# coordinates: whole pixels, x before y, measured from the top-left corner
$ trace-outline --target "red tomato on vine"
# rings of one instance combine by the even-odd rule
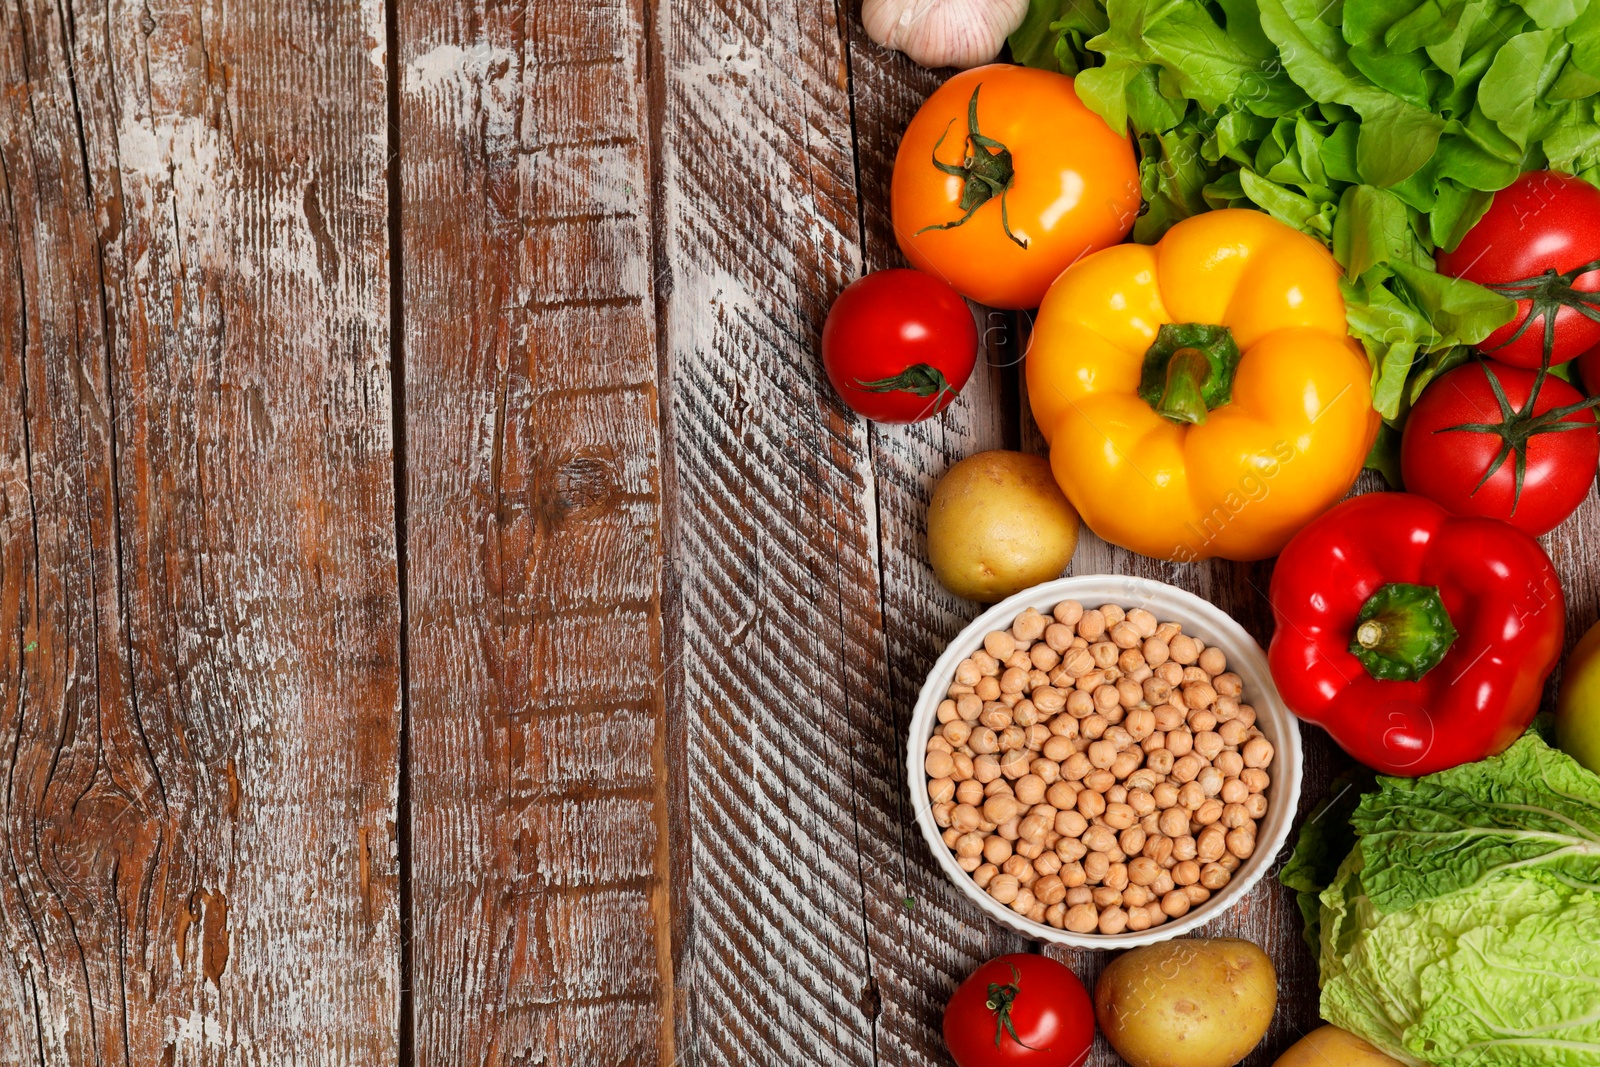
[[[985,963],[958,987],[945,1010],[942,1035],[957,1067],[1078,1067],[1087,1059],[1094,1036],[1094,1012],[1087,990],[1069,968],[1047,957],[1030,954],[1009,954]]]
[[[1412,408],[1402,437],[1401,462],[1406,489],[1428,497],[1454,514],[1486,516],[1507,521],[1535,536],[1548,532],[1572,514],[1590,491],[1600,459],[1600,438],[1591,404],[1570,384],[1541,372],[1483,362],[1456,368],[1431,384]]]
[[[1600,343],[1600,190],[1582,179],[1549,171],[1525,173],[1495,195],[1484,217],[1468,232],[1455,250],[1437,255],[1437,269],[1447,276],[1467,278],[1517,301],[1517,314],[1477,346],[1482,353],[1502,363],[1531,369],[1540,367],[1548,346],[1548,365],[1561,365]]]
[[[850,408],[875,422],[914,423],[938,414],[954,400],[974,369],[978,340],[977,329],[966,301],[949,284],[931,275],[907,268],[872,272],[848,286],[833,303],[822,332],[822,357],[829,380]]]

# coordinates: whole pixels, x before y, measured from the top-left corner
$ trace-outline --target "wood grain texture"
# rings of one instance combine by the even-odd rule
[[[896,787],[878,780],[893,730],[879,588],[876,488],[865,424],[844,410],[827,386],[815,352],[827,303],[860,271],[861,255],[844,33],[835,5],[809,1],[788,7],[730,0],[659,4],[654,25],[659,37],[661,259],[671,271],[662,338],[676,500],[672,553],[678,565],[681,656],[675,729],[685,740],[679,774],[684,807],[680,902],[685,914],[678,986],[686,998],[681,1053],[694,1064],[873,1063],[880,995],[869,963],[868,928],[885,903],[863,899],[884,883],[863,870],[899,855],[871,837],[861,810]]]
[[[21,3],[0,13],[0,610],[0,750],[7,754],[0,862],[0,1061],[57,1065],[393,1062],[399,985],[394,827],[399,699],[382,137],[385,82],[368,52],[383,36],[380,4]]]
[[[974,374],[957,401],[937,418],[907,426],[869,426],[875,480],[885,644],[889,668],[889,701],[882,730],[864,732],[862,802],[858,807],[862,838],[872,860],[863,867],[871,967],[879,998],[875,1054],[879,1064],[946,1064],[940,1030],[943,1008],[955,986],[983,961],[998,954],[1027,950],[1029,942],[997,924],[979,922],[939,869],[917,829],[904,775],[905,739],[917,696],[936,657],[982,607],[950,594],[939,585],[927,560],[926,515],[933,487],[950,465],[977,452],[1015,446],[1016,346],[1013,314],[974,307],[982,344]],[[895,240],[888,211],[890,178],[901,133],[943,77],[871,42],[853,19],[849,38],[865,271],[906,266]]]
[[[658,402],[656,392],[643,11],[635,3],[399,1],[397,8],[404,324],[415,1064],[505,1064],[577,1067],[673,1063],[672,978],[669,959]]]

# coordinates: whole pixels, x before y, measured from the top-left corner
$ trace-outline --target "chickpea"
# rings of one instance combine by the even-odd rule
[[[1075,719],[1081,720],[1093,715],[1095,706],[1092,695],[1089,691],[1082,689],[1074,689],[1067,697],[1065,709],[1068,714]]]
[[[1229,672],[1219,672],[1213,679],[1212,683],[1219,695],[1236,699],[1242,694],[1243,685],[1242,680],[1237,673]]]
[[[1136,856],[1142,852],[1144,844],[1148,835],[1142,827],[1135,825],[1123,830],[1118,836],[1118,847],[1125,855]]]
[[[1115,683],[1114,690],[1117,695],[1119,704],[1125,709],[1130,709],[1138,706],[1143,699],[1143,693],[1142,686],[1130,678],[1124,676]]]
[[[1157,809],[1163,812],[1176,806],[1178,802],[1179,787],[1171,782],[1161,782],[1152,791],[1152,796]]]
[[[1076,752],[1062,762],[1062,774],[1065,779],[1071,781],[1079,781],[1094,769],[1093,765],[1087,756],[1081,752]]]
[[[1242,828],[1229,830],[1226,836],[1227,852],[1241,860],[1248,859],[1254,851],[1255,843],[1254,833]]]
[[[1167,703],[1173,690],[1170,685],[1158,676],[1154,674],[1141,683],[1141,692],[1145,701],[1153,707],[1159,707]],[[1152,721],[1156,721],[1153,712]]]
[[[1268,807],[1267,799],[1261,794],[1251,794],[1245,799],[1244,806],[1252,819],[1260,819],[1265,817]]]
[[[1127,875],[1129,880],[1133,885],[1143,887],[1148,886],[1154,882],[1161,872],[1160,862],[1149,856],[1141,855],[1134,858],[1127,863]]]
[[[1099,911],[1091,904],[1084,903],[1075,905],[1068,910],[1064,918],[1064,925],[1067,930],[1077,933],[1089,933],[1098,928],[1100,921]]]
[[[1154,774],[1164,776],[1170,773],[1175,763],[1176,754],[1166,747],[1149,752],[1146,757],[1146,765]]]
[[[1080,736],[1087,741],[1097,740],[1102,737],[1111,724],[1108,718],[1097,712],[1084,718],[1080,723]]]
[[[952,802],[931,805],[931,811],[937,825],[943,828],[951,828],[953,824],[953,815],[956,805]],[[958,833],[975,828],[975,823],[973,827],[958,829]]]
[[[1075,806],[1077,789],[1069,783],[1064,781],[1057,781],[1049,786],[1046,791],[1045,800],[1054,807],[1058,809],[1068,809]]]
[[[1005,631],[992,631],[985,636],[983,643],[984,650],[999,661],[1006,661],[1016,649],[1017,645],[1015,640],[1011,634]]]
[[[1198,776],[1201,770],[1207,765],[1203,758],[1192,753],[1179,757],[1174,763],[1171,773],[1171,777],[1181,783],[1189,783],[1194,781]]]
[[[1010,874],[1002,873],[996,875],[990,880],[987,891],[992,898],[1003,904],[1010,904],[1016,899],[1020,891],[1020,884],[1016,876]]]
[[[1078,794],[1076,806],[1077,811],[1087,819],[1093,819],[1103,814],[1106,804],[1102,794],[1091,790],[1086,790]]]
[[[1068,838],[1080,838],[1085,832],[1089,825],[1088,820],[1079,812],[1075,810],[1061,810],[1055,818],[1055,830]]]
[[[1219,890],[1225,887],[1231,879],[1230,872],[1217,863],[1208,863],[1200,870],[1200,884],[1212,892]]]
[[[1110,828],[1100,825],[1091,825],[1081,837],[1082,842],[1091,852],[1098,853],[1107,852],[1116,845],[1116,835]]]
[[[1182,690],[1186,706],[1192,709],[1206,708],[1212,705],[1216,698],[1216,693],[1212,686],[1202,681],[1197,681],[1185,685]]]
[[[1052,685],[1046,685],[1035,688],[1031,694],[1031,701],[1034,708],[1040,715],[1048,717],[1054,715],[1064,709],[1066,702],[1066,693]]]
[[[1188,812],[1178,807],[1171,807],[1161,813],[1159,825],[1162,834],[1168,838],[1176,838],[1187,834],[1189,822]]]
[[[1129,804],[1112,801],[1108,801],[1106,809],[1102,816],[1107,827],[1119,831],[1133,828],[1137,821],[1137,816],[1133,808]]]
[[[1058,714],[1049,719],[1048,726],[1052,735],[1072,740],[1079,735],[1079,724],[1077,719],[1065,714]]]
[[[930,777],[938,779],[949,778],[954,772],[954,761],[948,751],[933,750],[926,754],[924,762],[925,771]]]
[[[1226,669],[1227,665],[1226,658],[1220,649],[1213,646],[1205,649],[1201,652],[1197,660],[1197,666],[1209,675],[1214,676],[1222,674]]]
[[[1254,737],[1244,744],[1240,752],[1247,768],[1265,768],[1270,764],[1274,754],[1273,746],[1263,737]]]
[[[964,871],[971,873],[981,864],[981,857],[958,857],[956,861],[958,866]]]
[[[1112,643],[1119,649],[1136,649],[1142,645],[1143,639],[1136,628],[1125,620],[1111,627],[1108,635]]]
[[[1163,869],[1150,887],[1151,892],[1159,896],[1163,896],[1175,889],[1175,883],[1171,877],[1170,870]]]
[[[1142,642],[1141,651],[1147,664],[1153,668],[1157,668],[1170,661],[1170,650],[1168,644],[1158,636],[1153,635]]]
[[[952,828],[945,828],[941,834],[941,838],[946,845],[953,850],[960,839],[961,836],[960,832]]]
[[[1122,895],[1120,891],[1103,885],[1092,889],[1092,901],[1098,907],[1102,909],[1114,906],[1119,906],[1122,902]]]
[[[1247,740],[1249,727],[1236,717],[1219,723],[1217,730],[1227,746],[1239,746]]]
[[[1046,833],[1052,826],[1053,820],[1041,815],[1028,815],[1020,821],[1018,831],[1021,840],[1030,844],[1039,844],[1042,852],[1042,842]]]
[[[1002,872],[1017,877],[1021,884],[1027,885],[1037,876],[1032,873],[1031,863],[1022,857],[1013,855],[1006,860],[1001,866]]]
[[[1018,640],[1030,642],[1038,640],[1043,634],[1048,623],[1047,618],[1035,609],[1030,607],[1025,609],[1015,618],[1011,627],[1011,632]]]
[[[1016,799],[1023,804],[1031,806],[1039,803],[1044,800],[1047,787],[1042,777],[1030,772],[1019,777],[1015,782],[1013,788]]]
[[[1046,787],[1056,783],[1060,778],[1060,764],[1054,760],[1042,756],[1031,761],[1029,766],[1031,775],[1038,777]]]
[[[968,746],[973,753],[980,756],[991,754],[998,750],[999,746],[998,738],[994,730],[985,726],[979,726],[971,729],[967,742]]]
[[[1102,852],[1089,852],[1082,861],[1087,880],[1091,883],[1098,884],[1102,882],[1109,870],[1111,862],[1108,856]]]
[[[1221,824],[1228,829],[1236,829],[1249,825],[1252,821],[1247,808],[1242,804],[1230,804],[1225,806],[1221,815]]]
[[[1060,654],[1046,643],[1039,643],[1032,646],[1029,651],[1029,656],[1034,669],[1047,672],[1054,669],[1060,663]]]
[[[986,676],[974,687],[973,694],[984,702],[994,701],[1000,698],[1002,690],[997,676]]]
[[[1053,875],[1058,875],[1064,863],[1055,852],[1047,852],[1033,859],[1032,865],[1036,873],[1042,877]]]
[[[995,701],[986,704],[978,720],[981,725],[992,730],[1002,730],[1013,724],[1014,720],[1013,710],[1002,702]]]
[[[1191,907],[1187,894],[1175,888],[1161,897],[1161,909],[1163,913],[1172,918],[1177,918],[1187,914]]]
[[[1076,626],[1078,636],[1091,643],[1096,642],[1106,633],[1107,623],[1103,612],[1097,609],[1088,609],[1083,612]]]
[[[1182,887],[1190,901],[1192,907],[1196,907],[1208,900],[1211,894],[1209,890],[1197,883]]]
[[[958,857],[965,857],[976,856],[984,853],[986,841],[984,836],[974,831],[960,834],[955,843],[954,850]]]
[[[986,797],[983,784],[976,777],[958,782],[954,799],[957,803],[975,806],[981,805]]]
[[[1127,929],[1136,932],[1141,932],[1150,928],[1151,920],[1143,907],[1134,906],[1127,910]]]
[[[1169,639],[1168,644],[1170,655],[1173,662],[1187,666],[1196,662],[1200,653],[1200,649],[1192,637],[1180,633]]]
[[[1092,903],[1092,888],[1086,884],[1069,888],[1065,902],[1070,906]]]
[[[1248,789],[1238,777],[1230,777],[1225,780],[1219,795],[1221,800],[1227,804],[1236,804],[1243,803],[1246,798],[1251,795]]]
[[[1103,616],[1108,629],[1123,621],[1126,616],[1125,609],[1118,604],[1102,604],[1099,609]]]
[[[953,801],[956,785],[952,778],[945,777],[928,780],[928,790],[931,803],[943,803]]]
[[[1237,777],[1243,768],[1243,759],[1237,751],[1229,750],[1223,750],[1213,760],[1213,765],[1226,777]]]
[[[1207,798],[1194,813],[1191,821],[1203,827],[1209,826],[1219,821],[1224,809],[1223,802],[1215,798]]]
[[[1003,776],[1014,781],[1028,774],[1030,759],[1027,750],[1019,745],[1004,752],[1000,760],[1000,768]]]
[[[1038,878],[1031,888],[1033,894],[1036,900],[1048,906],[1060,903],[1064,900],[1066,893],[1066,887],[1059,877],[1054,874]]]
[[[1093,769],[1083,779],[1084,786],[1102,795],[1103,799],[1109,800],[1108,794],[1110,789],[1114,786],[1115,778],[1112,772],[1106,769]]]
[[[1154,710],[1156,730],[1169,733],[1185,726],[1186,714],[1184,709],[1170,702],[1172,695],[1169,691],[1169,702],[1155,706]]]
[[[1190,859],[1179,862],[1172,870],[1172,877],[1177,886],[1183,887],[1197,883],[1200,877],[1201,866],[1194,860]]]
[[[1270,784],[1270,777],[1266,771],[1258,768],[1246,767],[1239,775],[1240,779],[1251,793],[1263,793]]]
[[[1102,911],[1098,918],[1098,929],[1103,934],[1111,935],[1123,932],[1128,927],[1128,914],[1121,906],[1114,905]]]
[[[1224,694],[1219,690],[1219,696],[1212,709],[1219,723],[1236,719],[1239,705],[1237,699],[1231,696]]]
[[[1016,816],[1023,806],[1011,795],[1004,793],[998,793],[987,798],[982,809],[984,817],[989,821],[999,824],[1003,824]]]
[[[1238,712],[1237,719],[1243,723],[1247,728],[1255,725],[1256,719],[1256,711],[1252,706],[1241,703]]]
[[[1193,746],[1193,734],[1185,728],[1168,731],[1165,747],[1175,758],[1186,756],[1191,753]]]
[[[1186,833],[1173,839],[1173,847],[1172,856],[1173,860],[1179,863],[1189,860],[1194,860],[1197,856],[1197,843],[1194,837]]]
[[[1065,861],[1057,874],[1069,891],[1074,888],[1083,886],[1086,881],[1086,874],[1080,862],[1075,861]]]
[[[958,751],[952,754],[952,768],[951,775],[958,783],[963,782],[972,778],[974,770],[973,758],[965,752]]]
[[[1202,830],[1196,841],[1196,858],[1205,863],[1215,862],[1221,858],[1226,851],[1226,830],[1219,825],[1213,824]]]
[[[1231,873],[1237,870],[1242,861],[1237,857],[1229,853],[1225,852],[1216,862]]]

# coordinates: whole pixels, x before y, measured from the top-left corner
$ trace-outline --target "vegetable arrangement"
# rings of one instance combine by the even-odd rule
[[[1036,308],[1025,365],[1026,397],[1050,457],[988,452],[956,463],[932,493],[926,540],[934,575],[955,594],[993,603],[1059,574],[1072,560],[1081,521],[1105,540],[1162,560],[1273,558],[1270,690],[1381,777],[1305,823],[1282,881],[1298,891],[1320,967],[1324,1026],[1285,1052],[1278,1067],[1334,1062],[1360,1067],[1577,1067],[1600,1054],[1600,625],[1567,658],[1553,732],[1533,723],[1565,642],[1568,601],[1538,537],[1569,521],[1593,490],[1600,442],[1600,2],[1563,0],[865,0],[868,34],[925,62],[961,66],[912,119],[897,155],[889,199],[897,242],[915,271],[882,271],[846,289],[823,331],[823,363],[845,403],[880,422],[934,418],[953,402],[973,368],[978,338],[960,298],[1007,310]],[[1062,602],[1052,618],[1026,611],[930,691],[935,725],[913,742],[928,779],[918,818],[942,854],[1043,938],[1155,935],[1250,864],[1273,751],[1221,656],[1140,609]],[[1130,951],[1104,969],[1091,1008],[1071,971],[1029,955],[990,961],[955,992],[944,1027],[957,1066],[1081,1064],[1098,1027],[1133,1067],[1231,1067],[1261,1041],[1277,1000],[1272,963],[1246,942],[1171,941]],[[1344,500],[1365,464],[1405,490]],[[1008,30],[1011,62],[987,64]]]

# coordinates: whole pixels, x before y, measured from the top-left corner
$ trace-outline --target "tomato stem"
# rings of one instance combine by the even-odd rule
[[[950,222],[931,224],[917,231],[917,235],[933,230],[949,230],[965,224],[979,208],[997,196],[1000,202],[1002,227],[1007,237],[1023,249],[1028,249],[1027,241],[1016,236],[1009,227],[1006,197],[1014,182],[1015,173],[1012,154],[1004,144],[982,134],[979,129],[977,109],[980,84],[975,87],[968,106],[968,130],[965,140],[970,146],[960,165],[942,162],[938,157],[938,152],[949,132],[952,119],[935,145],[932,154],[933,165],[943,173],[963,179],[964,185],[958,206],[965,212],[961,218]]]
[[[1014,964],[1008,963],[1012,973],[1012,983],[989,983],[986,1006],[996,1014],[996,1022],[995,1045],[998,1049],[1001,1045],[1002,1035],[1008,1034],[1015,1043],[1024,1048],[1040,1051],[1033,1046],[1028,1045],[1019,1038],[1016,1032],[1011,1014],[1014,1001],[1020,992],[1020,973]]]

